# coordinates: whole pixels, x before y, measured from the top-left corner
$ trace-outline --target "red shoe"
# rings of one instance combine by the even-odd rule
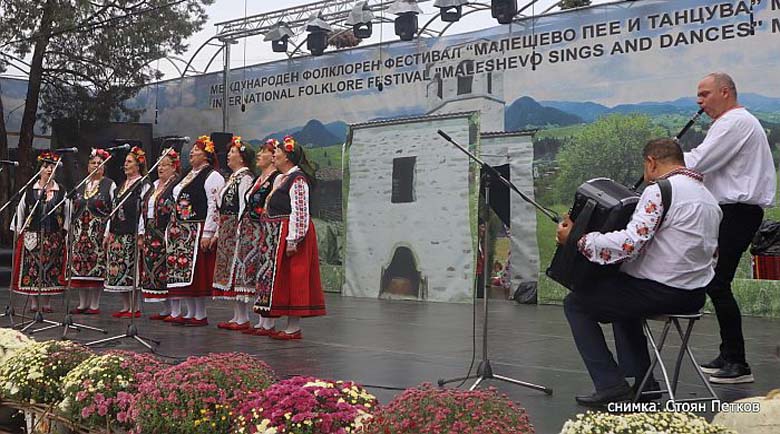
[[[38,310],[38,308],[36,307],[30,307],[29,310],[29,312],[36,313]]]
[[[158,313],[158,314],[151,315],[149,318],[151,320],[163,320],[169,316],[170,315],[162,315]]]
[[[217,324],[217,328],[224,329],[229,329],[231,328],[231,324],[235,324],[231,322],[220,322]]]
[[[207,318],[204,318],[199,320],[194,318],[191,318],[186,320],[183,325],[187,327],[198,327],[207,326],[208,322]]]
[[[227,328],[228,330],[237,331],[245,330],[250,328],[251,326],[249,321],[240,324],[236,323],[234,323],[230,324]]]
[[[252,327],[250,327],[246,329],[241,331],[242,334],[249,335],[257,335],[258,333],[261,329]]]
[[[136,311],[135,314],[135,318],[141,318],[142,316],[142,312],[140,311]],[[131,315],[126,316],[129,318]]]
[[[84,314],[92,315],[96,315],[100,314],[100,309],[93,309],[89,308],[83,311]]]
[[[284,331],[280,331],[270,336],[272,339],[281,340],[297,340],[302,339],[302,334],[301,329],[297,331],[292,333],[288,333]]]
[[[181,316],[172,316],[170,315],[163,319],[164,323],[165,322],[176,324],[181,324],[185,322],[186,320]]]
[[[128,311],[119,311],[112,313],[112,315],[111,316],[115,318],[129,318],[130,316],[130,312]]]
[[[87,309],[83,308],[77,308],[79,307],[72,309],[68,312],[71,314],[83,314],[85,313]]]
[[[54,311],[52,307],[43,307],[42,310],[43,313],[53,313]]]
[[[258,330],[254,333],[258,336],[267,336],[272,337],[278,333],[280,333],[274,328],[270,329],[266,329],[261,327],[261,328],[255,330]]]

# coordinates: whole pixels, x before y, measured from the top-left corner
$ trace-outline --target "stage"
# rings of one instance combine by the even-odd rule
[[[174,326],[143,318],[137,322],[140,334],[161,340],[158,353],[170,361],[211,352],[243,351],[264,359],[281,377],[300,374],[332,379],[350,379],[364,384],[385,404],[403,388],[465,374],[472,356],[472,306],[462,304],[405,302],[343,297],[329,293],[327,297],[328,316],[302,320],[304,335],[303,341],[279,341],[216,329],[216,323],[230,318],[232,310],[227,303],[209,302],[210,326],[198,328]],[[499,300],[491,300],[489,346],[494,373],[544,385],[554,389],[553,396],[507,383],[488,382],[526,408],[538,434],[558,433],[565,420],[586,409],[576,405],[573,395],[592,391],[592,385],[576,350],[561,306],[527,306]],[[762,394],[780,386],[780,359],[778,355],[780,340],[780,320],[745,318],[744,325],[748,356],[757,382],[751,385],[715,386],[716,391],[724,401]],[[708,314],[696,327],[692,344],[695,356],[702,362],[716,355],[719,341],[716,319]],[[74,316],[75,320],[107,329],[109,336],[125,332],[127,321],[110,318],[110,314],[119,304],[119,296],[104,294],[100,316]],[[693,372],[683,370],[679,391],[682,398],[691,396],[689,392],[705,392],[704,386],[694,386]],[[81,342],[99,339],[104,335],[89,331],[71,332],[68,337]],[[127,339],[102,349],[119,348],[141,351],[145,349],[133,340]],[[62,297],[56,297],[53,304],[57,313],[47,315],[47,319],[58,320],[63,312]],[[481,349],[481,303],[478,313],[476,369]],[[61,329],[35,334],[36,339],[55,339],[61,335]],[[0,301],[4,307],[8,299],[7,288],[1,288]],[[144,316],[155,312],[156,305],[146,303]],[[17,295],[14,299],[17,310],[21,311],[24,298]],[[9,319],[1,318],[0,325],[7,328]],[[674,337],[670,344],[677,345],[679,341]]]

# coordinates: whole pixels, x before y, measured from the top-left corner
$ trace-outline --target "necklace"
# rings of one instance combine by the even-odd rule
[[[94,196],[98,193],[100,185],[100,180],[92,180],[87,183],[87,184],[85,188],[84,197],[85,200],[87,200]]]

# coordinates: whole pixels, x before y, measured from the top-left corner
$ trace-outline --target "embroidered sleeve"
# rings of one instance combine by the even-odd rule
[[[616,264],[635,259],[654,236],[658,223],[663,211],[660,189],[657,185],[651,185],[646,188],[638,204],[626,229],[603,234],[598,232],[592,232],[584,235],[577,242],[578,249],[589,261],[603,265]]]
[[[289,231],[286,240],[293,245],[297,245],[305,236],[308,229],[310,216],[309,213],[309,190],[308,185],[302,177],[298,177],[293,183],[290,189],[291,207],[291,212],[289,224]]]
[[[219,193],[225,183],[225,179],[214,170],[206,179],[204,187],[206,191],[207,203],[207,213],[204,228],[203,238],[209,238],[213,236],[217,229],[218,224],[217,203]]]
[[[238,194],[239,206],[238,215],[241,216],[245,208],[247,200],[247,193],[252,189],[254,182],[251,176],[243,176],[239,184],[239,196]]]
[[[23,193],[17,206],[17,209],[12,221],[10,229],[18,234],[20,234],[23,225],[26,218],[25,211],[26,196],[26,192]]]

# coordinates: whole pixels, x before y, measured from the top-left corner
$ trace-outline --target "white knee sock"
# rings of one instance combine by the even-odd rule
[[[248,303],[244,302],[236,301],[235,304],[235,311],[236,315],[235,318],[235,322],[239,324],[243,324],[249,321],[248,312]]]
[[[263,328],[267,330],[269,330],[275,327],[276,319],[274,318],[261,318],[259,325]]]
[[[300,324],[300,317],[293,316],[289,316],[291,317],[288,317],[288,323],[287,327],[285,331],[288,333],[293,333],[298,331],[301,329]]]
[[[181,299],[173,299],[171,300],[170,301],[170,316],[175,317],[180,317],[181,315]]]
[[[162,308],[159,313],[160,316],[167,316],[171,314],[172,308],[171,310],[171,305],[172,301],[168,300],[165,301],[160,304]]]
[[[87,290],[89,292],[88,299],[89,307],[92,309],[99,309],[100,298],[103,291],[99,288],[95,289],[91,289]]]
[[[184,318],[193,318],[195,315],[195,299],[190,297],[183,299],[183,302],[187,309],[187,313],[184,316]]]
[[[79,289],[78,292],[79,299],[79,303],[77,307],[79,309],[85,309],[89,307],[90,289]]]
[[[203,319],[207,317],[206,308],[206,299],[209,297],[198,297],[194,299],[195,312],[194,317],[197,321]]]

